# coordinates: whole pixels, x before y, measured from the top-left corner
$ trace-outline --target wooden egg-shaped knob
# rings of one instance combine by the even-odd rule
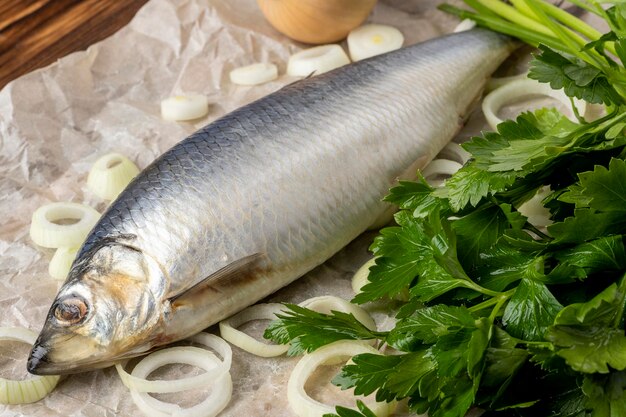
[[[313,44],[321,44],[337,42],[345,38],[350,31],[364,22],[376,3],[376,0],[256,0],[267,20],[280,32],[297,41]]]

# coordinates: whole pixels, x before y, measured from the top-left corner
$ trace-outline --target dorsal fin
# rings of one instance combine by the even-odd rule
[[[265,255],[260,253],[257,253],[241,258],[227,265],[184,291],[169,298],[170,304],[175,307],[185,304],[194,304],[202,302],[203,295],[209,287],[215,287],[220,281],[237,279],[240,276],[249,275],[260,268]]]

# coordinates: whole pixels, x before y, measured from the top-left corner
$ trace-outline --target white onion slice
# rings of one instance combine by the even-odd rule
[[[187,390],[210,384],[221,376],[229,371],[232,363],[232,351],[229,345],[222,339],[214,335],[202,332],[196,335],[188,339],[188,340],[202,344],[215,350],[222,358],[221,363],[211,369],[207,369],[205,373],[192,377],[185,378],[177,380],[175,384],[170,381],[148,380],[142,377],[138,377],[135,373],[130,374],[124,370],[127,361],[115,365],[119,375],[125,386],[131,390],[139,392],[166,393]],[[209,354],[212,352],[205,351]]]
[[[450,160],[446,159],[435,159],[428,164],[422,171],[422,175],[426,178],[439,176],[444,175],[450,176],[457,172],[462,166],[461,164],[455,161]]]
[[[497,127],[502,121],[497,115],[498,110],[506,104],[516,100],[515,99],[532,95],[542,95],[551,97],[561,102],[568,107],[570,106],[570,100],[562,90],[553,90],[548,83],[540,83],[531,79],[525,78],[511,81],[491,92],[484,98],[482,105],[482,109],[486,119],[491,128],[495,131]],[[579,114],[585,114],[586,102],[576,99],[574,101]],[[572,115],[567,117],[573,121],[577,122],[576,117]]]
[[[229,372],[224,372],[212,380],[212,390],[208,397],[200,403],[189,408],[183,408],[176,404],[161,401],[151,396],[147,393],[131,390],[131,395],[138,408],[148,416],[179,417],[204,417],[215,416],[226,407],[232,395],[232,380]],[[163,366],[173,363],[183,363],[203,368],[207,373],[224,364],[213,354],[203,349],[192,347],[172,347],[155,352],[142,359],[135,367],[132,372],[132,376],[145,379],[151,372]],[[161,381],[177,386],[178,381]]]
[[[324,314],[330,314],[332,310],[351,314],[368,329],[375,331],[377,328],[375,322],[371,317],[364,309],[341,298],[333,296],[320,296],[308,299],[300,303],[299,306]]]
[[[485,90],[487,92],[492,91],[504,85],[516,80],[523,79],[528,79],[528,73],[515,74],[517,75],[498,77],[491,77],[487,83]]]
[[[351,357],[360,354],[367,353],[380,354],[377,350],[370,346],[364,343],[355,341],[338,341],[322,347],[315,351],[309,354],[305,354],[296,365],[291,374],[288,383],[288,401],[293,411],[300,417],[320,417],[327,413],[335,413],[335,407],[318,402],[309,396],[306,392],[304,388],[306,382],[318,366],[332,362],[336,362],[337,358]],[[385,402],[381,403],[376,402],[367,404],[377,417],[386,417],[392,412],[395,407],[395,402],[389,403]]]
[[[61,377],[54,375],[47,376],[34,376],[26,380],[19,381],[0,378],[0,404],[21,404],[32,403],[40,400],[49,394],[55,387]],[[30,345],[34,344],[37,338],[37,334],[25,328],[0,327],[0,341],[14,341],[23,342]]]
[[[391,26],[376,24],[366,24],[353,30],[348,34],[347,41],[351,59],[357,61],[385,53],[401,48],[403,44],[404,38],[401,32],[397,29]]]
[[[249,86],[261,84],[274,80],[278,77],[278,71],[276,65],[269,63],[256,63],[254,64],[237,68],[231,71],[229,75],[231,82],[235,84]]]
[[[456,33],[473,29],[476,25],[476,22],[470,19],[464,19],[453,29],[453,33]]]
[[[56,280],[60,280],[61,281],[66,279],[69,272],[72,264],[76,257],[79,248],[59,247],[55,252],[49,264],[48,271],[50,276]]]
[[[182,121],[197,119],[202,117],[208,114],[208,100],[206,96],[194,94],[192,95],[179,95],[171,97],[161,101],[161,115],[165,120]]]
[[[376,258],[372,258],[363,264],[355,273],[351,281],[351,285],[353,290],[355,294],[360,294],[362,287],[368,283],[368,279],[370,267],[375,265]]]
[[[543,206],[542,202],[551,192],[550,186],[546,186],[541,188],[533,197],[522,204],[518,209],[521,214],[528,218],[528,222],[537,227],[545,227],[550,225],[554,222],[550,219],[551,213],[547,208]]]
[[[48,248],[71,247],[79,247],[83,242],[100,217],[99,213],[91,207],[82,204],[57,202],[44,205],[39,208],[33,213],[30,231],[30,235],[32,239],[37,245]],[[76,223],[66,224],[57,224],[61,220],[74,220]]]
[[[331,44],[327,45],[323,45],[307,49],[294,54],[289,59],[287,69],[287,74],[291,76],[301,76],[318,75],[350,63],[350,60],[341,46],[336,44]]]
[[[96,161],[89,172],[87,180],[87,186],[91,192],[103,199],[110,200],[115,199],[118,195],[140,171],[135,164],[123,155],[116,153],[110,153],[103,156]]]
[[[219,323],[220,334],[223,339],[240,348],[248,352],[261,357],[274,357],[284,354],[289,349],[289,345],[272,345],[261,342],[246,334],[236,328],[249,321],[262,319],[275,320],[276,318],[275,314],[281,312],[284,308],[283,304],[274,303],[269,304],[259,304],[249,307],[229,318]]]
[[[457,143],[453,142],[449,142],[440,152],[437,157],[440,158],[449,159],[457,162],[461,164],[465,164],[470,158],[471,154],[464,149]]]

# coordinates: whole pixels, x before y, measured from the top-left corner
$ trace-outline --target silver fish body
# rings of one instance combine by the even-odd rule
[[[395,181],[426,165],[458,130],[466,113],[481,91],[487,78],[512,51],[512,41],[485,30],[475,30],[428,41],[300,81],[226,115],[195,133],[159,157],[136,178],[108,209],[87,239],[55,301],[29,360],[29,371],[36,373],[74,372],[109,365],[112,361],[141,353],[157,346],[195,333],[276,291],[329,258],[370,226],[389,208],[381,201]]]

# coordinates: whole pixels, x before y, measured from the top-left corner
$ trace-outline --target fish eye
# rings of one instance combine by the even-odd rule
[[[75,297],[59,300],[54,310],[54,314],[56,319],[63,324],[75,324],[79,322],[87,315],[88,307],[83,299]]]

